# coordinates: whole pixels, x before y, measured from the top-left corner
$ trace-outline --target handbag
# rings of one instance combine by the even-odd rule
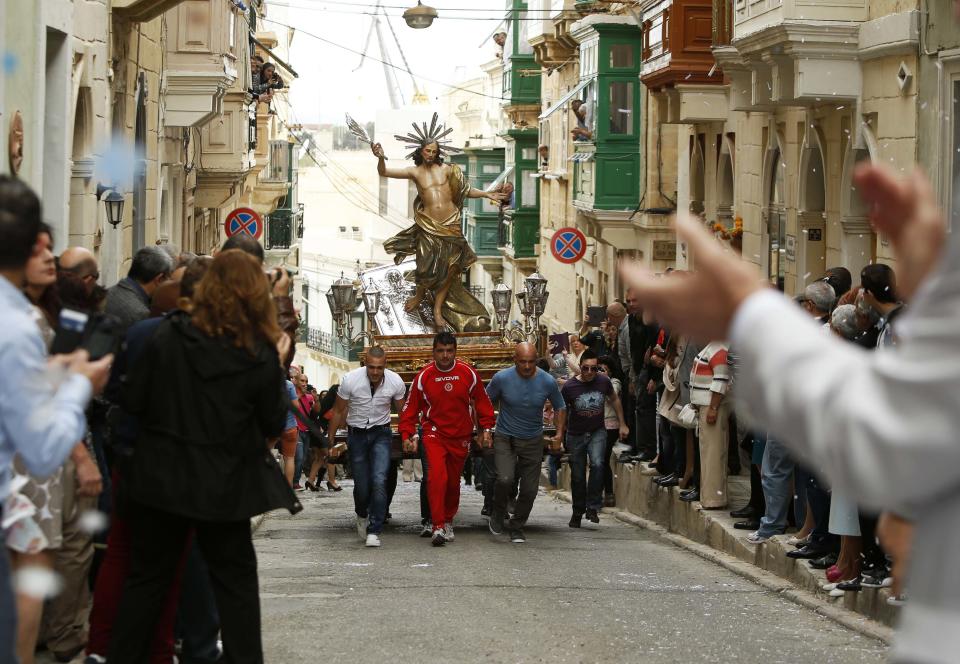
[[[678,416],[678,420],[677,424],[683,428],[688,429],[696,429],[698,422],[698,409],[693,405],[688,403],[682,407]]]

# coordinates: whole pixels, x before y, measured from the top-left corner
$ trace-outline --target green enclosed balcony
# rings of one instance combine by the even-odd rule
[[[506,223],[504,229],[505,253],[514,258],[532,258],[536,256],[534,249],[539,240],[539,216],[540,186],[538,158],[537,152],[539,133],[536,128],[508,130],[505,137],[507,141],[507,161],[512,167],[511,178],[514,185],[513,205],[506,216]]]
[[[574,167],[574,203],[581,210],[632,210],[638,205],[641,175],[640,134],[641,84],[639,80],[642,47],[641,32],[630,17],[592,14],[575,24],[572,33],[580,44],[581,77],[579,98],[578,126],[583,130],[574,142],[574,154],[570,157]]]
[[[500,210],[498,205],[488,199],[468,199],[465,209],[465,224],[464,233],[468,242],[479,257],[499,257],[498,228],[500,221]],[[464,153],[465,161],[464,171],[472,187],[483,190],[505,179],[504,168],[504,148],[467,148]]]
[[[530,44],[531,18],[528,14],[528,3],[523,0],[508,0],[506,4],[508,15],[506,22],[507,29],[506,40],[503,47],[503,86],[504,108],[511,116],[512,123],[517,124],[515,114],[533,110],[540,105],[541,81],[541,68],[535,59],[533,46]]]

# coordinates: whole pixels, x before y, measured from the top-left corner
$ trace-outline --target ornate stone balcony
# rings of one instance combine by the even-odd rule
[[[730,104],[736,110],[770,110],[780,106],[810,106],[826,99],[856,101],[862,97],[862,61],[882,56],[915,53],[919,37],[918,11],[905,11],[868,21],[869,0],[846,0],[841,3],[834,0],[735,0],[731,46],[714,48],[714,55],[730,82]]]
[[[221,111],[223,98],[227,90],[238,80],[237,54],[237,41],[241,36],[238,23],[242,23],[233,7],[224,2],[213,3],[195,0],[187,0],[169,12],[167,19],[168,33],[164,75],[164,88],[165,122],[167,126],[180,127],[202,126]]]

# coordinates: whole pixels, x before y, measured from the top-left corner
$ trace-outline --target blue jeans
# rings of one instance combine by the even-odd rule
[[[592,432],[581,434],[567,434],[565,442],[571,474],[571,489],[574,514],[582,515],[586,509],[598,510],[602,509],[602,495],[605,467],[604,453],[606,442],[606,430],[602,428]],[[589,481],[587,477],[587,462],[588,456],[590,466]]]
[[[391,445],[392,433],[388,424],[367,429],[349,428],[348,433],[348,448],[354,483],[354,498],[356,514],[361,517],[369,517],[367,532],[371,534],[381,534],[388,501],[386,487],[386,476],[391,464]]]
[[[761,481],[766,507],[765,515],[760,519],[759,536],[768,537],[782,533],[786,530],[787,516],[791,499],[791,480],[796,464],[789,455],[786,445],[769,437],[764,448],[761,469]]]
[[[556,455],[548,453],[547,458],[548,478],[551,486],[555,488],[558,484],[558,477],[560,462],[560,458]]]
[[[17,631],[16,624],[16,612],[15,599],[12,585],[11,574],[7,552],[5,548],[0,551],[0,662],[16,662],[15,648]],[[2,516],[2,509],[0,509],[0,516]]]
[[[298,434],[298,442],[294,459],[294,467],[293,484],[299,484],[303,468],[303,463],[306,452],[310,449],[309,440],[310,433],[301,431]]]

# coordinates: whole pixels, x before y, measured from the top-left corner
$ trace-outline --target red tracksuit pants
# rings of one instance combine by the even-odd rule
[[[106,655],[110,644],[113,624],[116,617],[130,565],[131,545],[130,523],[116,510],[120,500],[120,483],[124,480],[115,469],[112,475],[113,498],[106,552],[95,583],[93,601],[89,619],[89,634],[86,654]],[[151,653],[150,664],[171,664],[174,660],[174,630],[180,594],[180,584],[189,546],[189,541],[181,559],[174,583],[171,587],[155,632]]]
[[[451,523],[459,508],[461,473],[470,448],[470,438],[458,439],[446,438],[432,432],[425,432],[423,436],[424,451],[427,463],[427,490],[429,506],[434,529],[441,528]]]

